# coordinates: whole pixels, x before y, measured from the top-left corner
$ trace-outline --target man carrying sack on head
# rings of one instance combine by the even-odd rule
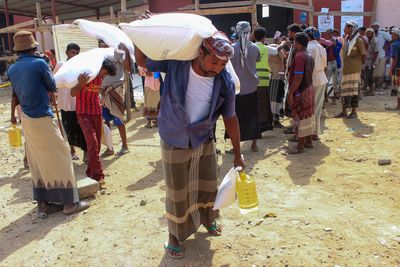
[[[26,144],[26,152],[33,183],[33,197],[38,203],[38,216],[44,218],[53,211],[63,209],[64,214],[72,214],[88,208],[90,204],[83,202],[79,202],[78,192],[69,147],[64,140],[60,130],[53,121],[53,113],[49,103],[49,93],[56,92],[56,84],[49,67],[43,59],[34,55],[38,44],[34,39],[31,32],[21,30],[14,35],[15,50],[19,57],[15,64],[10,67],[8,73],[13,89],[11,123],[15,123],[14,109],[19,102],[22,108],[22,126],[24,131]]]

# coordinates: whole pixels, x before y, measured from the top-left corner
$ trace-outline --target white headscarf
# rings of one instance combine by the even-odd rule
[[[244,66],[244,62],[247,57],[248,53],[248,47],[249,47],[251,43],[249,40],[251,29],[250,23],[246,21],[241,21],[239,22],[238,22],[235,29],[236,33],[239,38],[240,46],[241,63],[242,69]]]

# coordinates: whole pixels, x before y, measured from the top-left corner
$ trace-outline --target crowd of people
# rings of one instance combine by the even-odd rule
[[[181,243],[203,225],[212,236],[219,236],[223,231],[217,223],[218,211],[212,210],[218,186],[217,151],[215,144],[215,130],[218,119],[221,115],[226,130],[225,137],[230,139],[233,148],[226,152],[234,155],[233,166],[245,168],[240,142],[251,141],[251,151],[258,152],[257,139],[262,138],[262,132],[284,127],[280,120],[285,116],[290,117],[290,125],[284,130],[297,145],[287,150],[287,154],[300,154],[313,147],[313,142],[319,141],[322,133],[321,120],[329,98],[334,105],[339,98],[343,106],[335,118],[356,119],[361,93],[372,95],[393,83],[395,96],[400,86],[400,30],[394,27],[390,29],[390,34],[382,30],[376,22],[368,29],[361,28],[353,21],[347,21],[342,38],[338,30],[330,30],[323,35],[313,26],[293,24],[287,27],[288,35],[283,37],[278,31],[271,43],[267,41],[265,28],[258,26],[252,28],[249,22],[241,21],[234,28],[234,34],[229,38],[224,32],[218,32],[203,40],[196,59],[187,61],[166,60],[162,61],[151,60],[136,46],[135,51],[136,63],[143,78],[144,92],[144,115],[147,120],[146,128],[157,127],[161,138],[161,155],[166,187],[166,217],[168,221],[169,239],[164,245],[167,255],[172,258],[184,258],[184,251]],[[22,111],[22,126],[24,131],[26,155],[33,181],[33,196],[38,202],[38,214],[44,218],[51,212],[63,209],[64,214],[71,214],[88,208],[90,204],[79,200],[72,160],[77,160],[76,146],[84,151],[84,162],[88,164],[86,174],[105,188],[104,172],[100,158],[113,155],[115,150],[109,148],[100,154],[103,122],[111,128],[111,122],[118,128],[122,145],[118,157],[128,153],[127,135],[124,120],[125,109],[124,92],[133,68],[129,51],[124,44],[120,44],[113,58],[104,60],[99,74],[94,79],[84,72],[79,76],[77,85],[72,88],[57,88],[53,76],[64,62],[52,63],[53,71],[42,58],[35,55],[37,44],[30,32],[20,31],[14,35],[15,50],[20,59],[7,70],[13,88],[11,122],[16,124],[15,107],[20,104]],[[240,93],[236,94],[234,81],[225,67],[230,59],[240,82]],[[67,61],[80,53],[80,47],[72,42],[66,49]],[[53,121],[53,107],[57,101],[61,114],[62,130]],[[100,38],[98,47],[109,47]],[[140,19],[147,19],[152,15],[147,11]],[[67,144],[64,140],[62,132],[66,133]]]

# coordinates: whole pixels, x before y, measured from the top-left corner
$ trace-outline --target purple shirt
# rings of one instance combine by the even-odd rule
[[[186,149],[190,147],[195,148],[200,146],[208,140],[213,138],[213,131],[214,125],[221,114],[225,118],[232,118],[235,114],[235,88],[233,80],[228,72],[224,70],[214,78],[213,92],[210,111],[206,119],[202,121],[190,124],[186,111],[186,94],[188,85],[190,68],[191,61],[175,61],[171,60],[161,61],[153,61],[147,58],[146,67],[150,72],[162,72],[166,73],[163,90],[163,94],[161,98],[160,109],[158,120],[159,131],[161,139],[166,143],[174,147]]]

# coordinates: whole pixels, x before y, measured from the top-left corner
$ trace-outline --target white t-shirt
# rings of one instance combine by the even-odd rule
[[[191,66],[190,70],[188,86],[186,96],[186,108],[188,119],[191,124],[197,122],[204,120],[209,114],[210,110],[213,91],[214,77],[204,77],[199,75],[195,72]]]
[[[71,88],[57,88],[57,99],[58,107],[60,110],[69,111],[76,111],[76,97],[72,97],[70,93]],[[53,71],[53,74],[57,73],[57,72],[65,62],[61,60],[56,66]]]

